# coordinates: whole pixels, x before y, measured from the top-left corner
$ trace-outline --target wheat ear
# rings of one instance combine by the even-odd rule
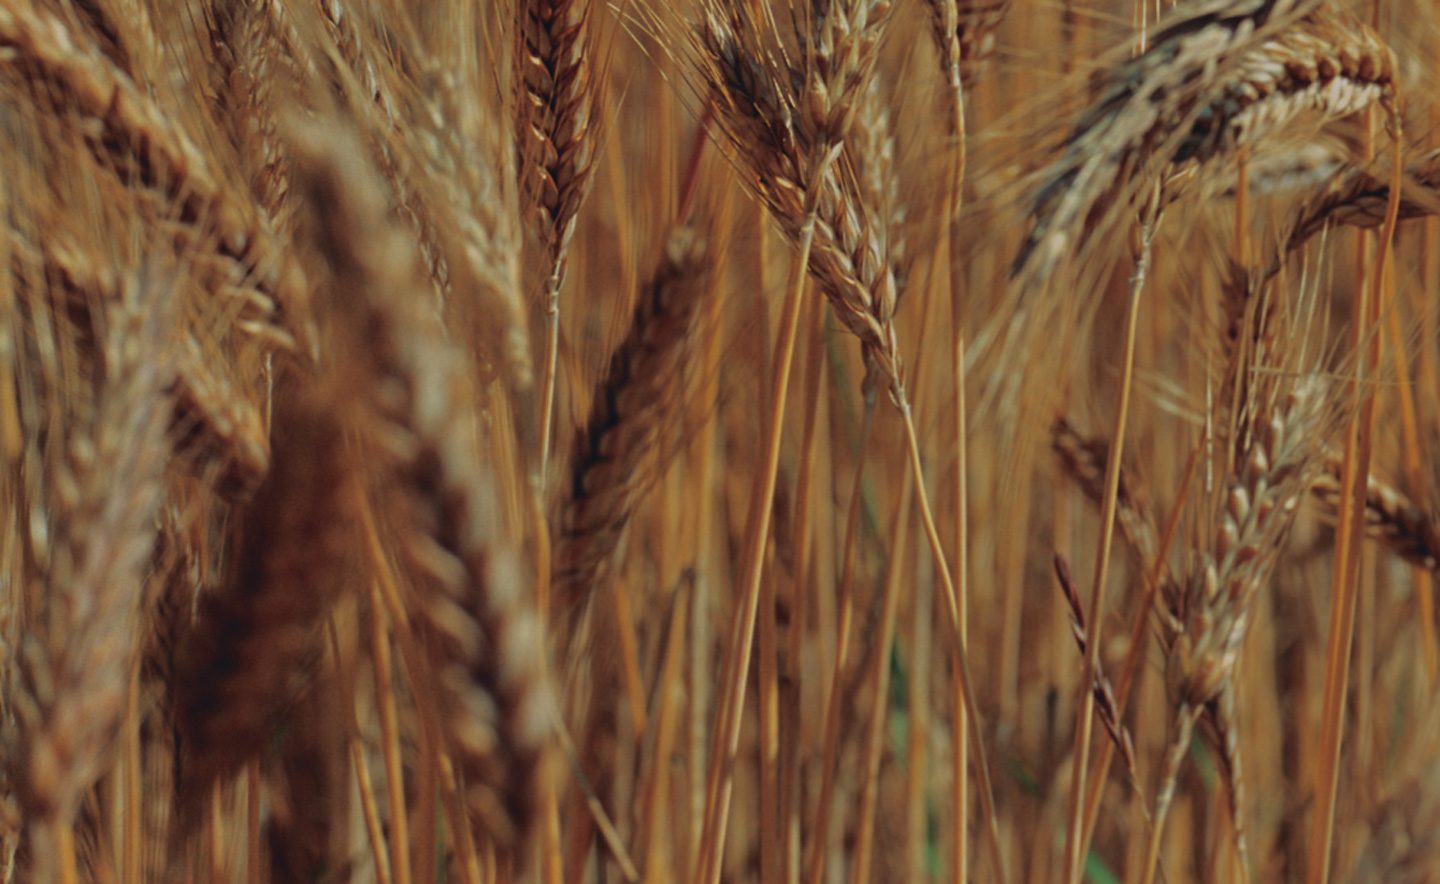
[[[164,437],[166,404],[163,392],[174,366],[165,356],[172,302],[165,284],[142,273],[129,278],[125,301],[102,311],[109,326],[100,351],[101,396],[93,414],[69,437],[64,464],[55,465],[47,519],[54,535],[35,590],[44,604],[19,649],[10,690],[13,718],[7,728],[6,767],[32,834],[31,855],[37,880],[74,870],[72,827],[86,791],[100,775],[125,711],[127,687],[138,649],[143,588],[156,532],[156,517],[168,451]]]
[[[1248,421],[1238,436],[1234,471],[1220,499],[1209,548],[1197,554],[1183,581],[1168,588],[1158,613],[1167,660],[1165,681],[1175,709],[1174,720],[1177,736],[1187,736],[1196,719],[1232,685],[1240,649],[1251,622],[1253,600],[1270,576],[1301,499],[1321,467],[1322,439],[1333,413],[1326,402],[1325,383],[1316,374],[1298,379],[1287,391],[1270,382],[1253,391]],[[1152,882],[1157,869],[1159,847],[1180,762],[1173,751],[1156,799],[1143,881]],[[1238,746],[1221,747],[1232,769],[1238,770]],[[1238,784],[1232,783],[1232,800],[1238,800]]]
[[[1062,156],[1041,172],[1029,212],[1036,221],[1012,268],[1012,275],[1037,282],[1050,275],[1065,253],[1081,252],[1118,215],[1112,206],[1129,204],[1148,182],[1181,165],[1206,164],[1264,137],[1303,110],[1313,109],[1331,117],[1347,115],[1392,93],[1394,59],[1372,29],[1339,12],[1315,11],[1315,2],[1287,3],[1254,0],[1238,3],[1201,3],[1184,6],[1158,30],[1148,51],[1113,68],[1100,97],[1081,118],[1062,149]]]
[[[517,108],[520,176],[546,260],[544,300],[547,328],[542,384],[541,423],[541,477],[548,468],[551,441],[559,341],[559,300],[568,249],[593,173],[598,136],[594,110],[597,87],[593,61],[591,0],[517,0],[517,62],[519,66]]]
[[[177,651],[176,719],[181,742],[179,794],[184,808],[202,808],[217,779],[232,775],[261,750],[274,724],[309,686],[309,673],[324,652],[323,625],[345,586],[349,512],[355,496],[341,413],[333,394],[286,384],[278,393],[272,420],[273,456],[269,473],[244,511],[234,552],[233,579],[200,598],[196,620]]]
[[[56,110],[72,110],[97,123],[104,135],[89,141],[99,160],[122,176],[160,194],[169,206],[165,212],[187,228],[193,227],[212,240],[222,265],[213,281],[221,292],[233,298],[236,327],[275,346],[289,349],[295,345],[295,333],[289,326],[284,310],[298,298],[301,284],[283,251],[248,202],[236,199],[229,188],[212,173],[199,149],[153,99],[103,55],[76,42],[65,24],[58,18],[24,3],[0,9],[0,68],[31,83],[40,100],[53,103]],[[237,279],[243,283],[224,285],[221,281]]]
[[[389,504],[415,586],[417,614],[433,670],[442,728],[453,760],[463,780],[465,803],[482,841],[505,856],[518,860],[548,785],[555,706],[544,655],[543,633],[508,530],[497,509],[495,482],[478,447],[475,399],[466,393],[470,364],[464,353],[445,340],[439,324],[412,297],[424,287],[418,257],[402,232],[386,220],[386,200],[357,143],[345,134],[311,130],[296,134],[294,151],[297,179],[313,216],[315,245],[334,286],[326,309],[334,311],[375,394],[366,405],[373,414],[369,435],[388,476]]]
[[[679,382],[695,340],[702,301],[709,284],[710,262],[703,242],[693,230],[683,228],[670,235],[658,268],[637,301],[628,333],[611,358],[609,370],[592,397],[590,415],[579,435],[569,492],[562,511],[552,570],[553,610],[559,613],[559,623],[600,585],[641,494],[654,483],[656,451],[663,439],[665,422],[679,413],[683,384]]]

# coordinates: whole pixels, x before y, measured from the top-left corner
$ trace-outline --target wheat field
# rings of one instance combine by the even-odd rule
[[[6,882],[759,882],[1440,883],[1440,653],[1434,597],[1440,538],[1440,6],[1407,0],[0,0],[0,869]]]

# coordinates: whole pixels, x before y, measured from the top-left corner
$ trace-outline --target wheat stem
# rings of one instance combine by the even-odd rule
[[[1369,285],[1363,285],[1355,302],[1354,343],[1357,353],[1363,345],[1367,353],[1350,385],[1356,411],[1347,434],[1341,486],[1343,495],[1332,591],[1331,622],[1327,643],[1325,687],[1321,725],[1317,799],[1309,871],[1311,884],[1326,884],[1330,879],[1340,756],[1350,671],[1350,653],[1358,594],[1359,540],[1363,533],[1365,479],[1368,474],[1375,415],[1375,394],[1369,379],[1377,374],[1381,355],[1378,331],[1386,262],[1398,220],[1401,164],[1401,123],[1395,99],[1385,105],[1390,117],[1393,156],[1389,202]]]
[[[1098,668],[1098,657],[1111,546],[1114,534],[1121,461],[1133,382],[1135,347],[1140,302],[1149,265],[1154,218],[1143,221],[1139,233],[1139,252],[1131,279],[1127,308],[1119,402],[1106,471],[1105,494],[1102,505],[1101,530],[1091,596],[1088,607],[1091,615],[1086,637],[1087,646],[1080,684],[1081,700],[1073,762],[1071,815],[1067,832],[1066,882],[1078,882],[1082,867],[1080,854],[1083,829],[1085,785],[1094,715],[1094,696],[1090,689]]]
[[[733,765],[738,746],[745,697],[774,492],[777,483],[783,420],[806,280],[822,189],[820,185],[839,151],[839,144],[823,151],[814,164],[816,184],[807,191],[807,204],[798,239],[798,248],[790,273],[778,336],[760,464],[752,490],[749,525],[741,567],[741,604],[730,646],[708,782],[706,822],[702,834],[702,861],[696,872],[696,884],[715,884],[719,879],[733,783]]]

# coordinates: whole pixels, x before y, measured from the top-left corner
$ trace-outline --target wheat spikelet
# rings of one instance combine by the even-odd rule
[[[109,748],[124,712],[126,689],[137,649],[146,563],[155,539],[155,518],[168,451],[164,438],[165,399],[162,393],[173,367],[164,356],[170,316],[168,291],[163,284],[141,272],[129,278],[125,301],[104,310],[107,328],[100,355],[100,397],[93,413],[67,438],[65,463],[55,465],[46,517],[53,535],[35,587],[43,604],[19,650],[8,691],[13,717],[7,728],[6,770],[33,836],[44,842],[31,844],[37,878],[52,872],[54,841],[73,823],[87,789],[103,770]]]
[[[654,483],[666,422],[680,413],[683,384],[677,382],[694,345],[703,299],[709,285],[709,260],[704,242],[693,229],[681,228],[670,235],[658,267],[636,304],[629,331],[612,356],[609,370],[592,397],[590,413],[577,445],[569,493],[563,507],[555,550],[552,583],[555,612],[571,611],[599,586],[641,495]]]
[[[535,821],[548,774],[554,704],[543,655],[543,634],[496,500],[494,483],[477,446],[473,399],[467,395],[468,359],[444,340],[436,323],[407,296],[422,287],[414,250],[385,218],[385,199],[352,139],[306,130],[294,138],[295,169],[311,211],[316,249],[333,280],[330,302],[375,393],[369,407],[374,414],[373,441],[388,473],[387,503],[415,580],[417,610],[435,678],[442,724],[453,760],[463,777],[467,807],[485,842],[512,857]]]

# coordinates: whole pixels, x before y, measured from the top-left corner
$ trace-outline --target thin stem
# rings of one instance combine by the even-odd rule
[[[902,483],[889,543],[888,573],[883,593],[879,652],[876,656],[872,687],[873,705],[868,723],[862,766],[863,782],[854,859],[853,884],[868,884],[871,870],[880,763],[888,706],[890,660],[899,608],[901,581],[908,542],[910,499],[914,476],[913,471],[907,466]]]
[[[701,838],[701,860],[696,873],[697,884],[718,882],[733,787],[733,764],[738,748],[769,527],[777,481],[785,407],[820,196],[828,170],[838,151],[838,145],[823,151],[816,165],[799,237],[797,254],[793,263],[777,341],[762,457],[752,492],[742,574],[741,608],[731,637],[714,750],[707,779],[706,819]]]
[[[969,668],[966,642],[960,627],[957,594],[944,553],[926,490],[917,437],[911,408],[902,388],[896,388],[893,393],[904,422],[912,469],[916,478],[916,496],[922,522],[945,594],[955,666],[960,696],[957,708],[963,708],[968,715],[974,747],[975,760],[980,782],[980,794],[988,843],[994,865],[995,880],[1004,883],[1006,876],[981,721],[973,688],[973,679]]]
[[[875,398],[872,384],[866,382],[860,443],[842,543],[842,566],[837,617],[837,642],[830,687],[825,708],[820,787],[814,818],[810,827],[811,844],[806,866],[808,884],[819,884],[823,877],[825,851],[827,844],[838,759],[845,672],[849,662],[850,637],[855,605],[853,584],[854,550],[862,505],[863,473],[874,425]]]
[[[1180,769],[1189,746],[1194,724],[1200,709],[1183,705],[1176,716],[1177,733],[1166,756],[1160,787],[1157,797],[1143,871],[1142,884],[1154,884],[1159,864],[1159,858],[1166,818],[1172,804]]]
[[[1153,221],[1147,220],[1141,224],[1139,253],[1130,283],[1119,403],[1107,464],[1101,522],[1102,529],[1095,567],[1093,587],[1088,609],[1091,613],[1086,638],[1086,650],[1080,685],[1081,709],[1074,753],[1072,784],[1072,814],[1067,833],[1065,882],[1078,882],[1082,868],[1081,853],[1086,775],[1094,722],[1094,696],[1090,689],[1098,669],[1098,658],[1110,553],[1114,538],[1119,478],[1132,387],[1140,300],[1149,266]]]
[[[1315,827],[1309,871],[1312,884],[1328,882],[1330,876],[1340,756],[1350,671],[1350,649],[1353,638],[1359,574],[1358,545],[1364,529],[1364,498],[1374,430],[1375,396],[1371,379],[1377,374],[1381,358],[1381,336],[1375,333],[1379,325],[1380,296],[1389,251],[1398,220],[1402,168],[1400,116],[1396,110],[1397,96],[1386,102],[1392,129],[1392,167],[1386,215],[1370,286],[1363,285],[1355,305],[1354,342],[1357,352],[1364,345],[1367,352],[1351,386],[1356,411],[1347,435],[1342,480],[1341,518],[1332,590],[1331,625],[1327,641],[1326,670]]]
[[[539,487],[544,488],[548,471],[553,431],[553,420],[557,381],[559,339],[560,333],[559,310],[559,297],[562,280],[563,266],[557,261],[545,283],[545,314],[547,318],[547,325],[542,386],[542,396],[540,430],[541,450],[539,477]]]
[[[967,147],[964,91],[957,58],[953,58],[949,67],[950,89],[951,133],[955,140],[952,173],[947,191],[948,215],[948,258],[953,332],[954,430],[957,459],[954,490],[956,513],[955,535],[958,628],[963,638],[968,636],[968,458],[965,347],[967,335],[962,298],[964,279],[960,259],[962,234],[961,213],[964,180],[967,164]],[[955,880],[966,881],[968,874],[968,735],[965,707],[957,703],[953,730],[952,837],[952,864]]]

